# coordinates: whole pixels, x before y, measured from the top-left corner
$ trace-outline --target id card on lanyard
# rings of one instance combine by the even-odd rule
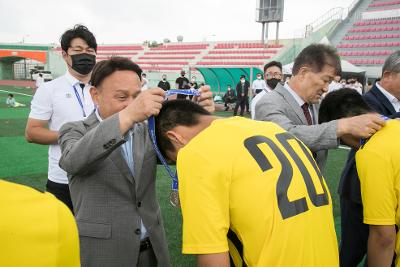
[[[81,108],[82,112],[83,118],[86,118],[87,117],[85,112],[83,103],[80,95],[77,89],[76,90],[76,85],[73,86],[73,87],[76,98]],[[82,87],[82,95],[84,99],[84,90]]]

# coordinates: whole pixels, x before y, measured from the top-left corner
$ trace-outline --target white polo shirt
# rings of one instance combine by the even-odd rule
[[[268,85],[266,85],[266,87],[252,99],[250,107],[251,115],[251,117],[254,121],[255,117],[255,111],[257,102],[266,94],[272,91]]]
[[[266,89],[267,89],[267,86],[265,80],[261,79],[259,80],[257,79],[253,81],[252,86],[252,90],[255,95],[256,90],[261,89],[261,90]]]
[[[49,129],[53,131],[58,131],[66,122],[78,121],[82,120],[93,112],[94,106],[92,99],[89,92],[90,87],[87,83],[83,89],[79,86],[79,81],[68,72],[64,75],[51,81],[42,84],[37,90],[31,103],[31,111],[28,118],[48,121]],[[48,179],[54,182],[62,184],[68,184],[67,174],[59,166],[59,160],[61,156],[61,150],[58,144],[49,145],[48,160]],[[82,107],[75,92],[74,87],[81,100]]]

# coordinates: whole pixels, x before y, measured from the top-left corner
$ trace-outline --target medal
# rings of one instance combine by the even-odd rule
[[[174,207],[180,207],[180,203],[179,194],[177,190],[171,190],[170,197],[169,197],[171,205]]]

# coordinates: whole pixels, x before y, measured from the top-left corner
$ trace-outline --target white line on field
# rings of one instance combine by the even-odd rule
[[[340,145],[339,147],[340,149],[351,150],[351,148],[347,146],[344,146]]]
[[[15,94],[27,96],[33,97],[33,95],[26,94],[17,92],[8,91],[4,90],[0,90],[2,92],[10,93]]]

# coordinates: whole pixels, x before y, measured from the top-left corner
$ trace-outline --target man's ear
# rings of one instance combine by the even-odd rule
[[[99,93],[97,88],[93,86],[90,89],[90,93],[93,101],[96,107],[97,105],[98,107],[99,99]]]
[[[170,141],[174,146],[175,148],[179,148],[185,143],[182,136],[178,133],[176,131],[170,130],[166,132],[166,135]]]
[[[66,51],[62,50],[62,56],[65,61],[67,60],[68,55]]]
[[[302,67],[301,67],[296,75],[297,76],[301,78],[301,80],[303,80],[307,77],[306,76],[310,71],[309,67],[304,66]]]

